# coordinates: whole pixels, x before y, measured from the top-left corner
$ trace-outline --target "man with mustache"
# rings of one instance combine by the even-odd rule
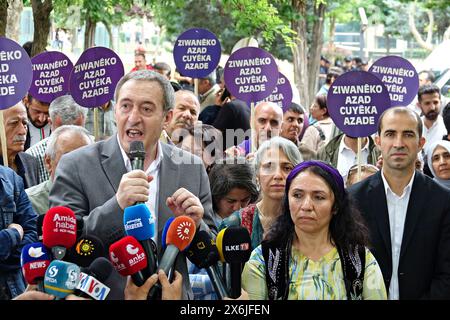
[[[198,117],[200,112],[200,104],[198,99],[195,94],[190,91],[186,90],[180,90],[175,93],[175,104],[173,110],[173,116],[166,128],[166,132],[174,144],[181,142],[183,136],[187,134],[187,127],[194,125],[198,121]]]
[[[422,122],[418,114],[408,108],[402,107],[394,107],[386,110],[378,120],[378,134],[375,139],[383,158],[383,166],[381,170],[363,181],[351,186],[348,190],[355,200],[367,223],[370,238],[371,250],[381,268],[388,296],[390,300],[442,299],[450,300],[450,249],[450,191],[416,169],[417,154],[423,147],[425,140],[422,135],[423,127]]]
[[[51,132],[51,126],[48,121],[49,115],[49,103],[44,102],[40,101],[28,94],[23,100],[23,104],[25,105],[29,122],[27,132],[26,140],[24,150],[26,150],[41,140],[49,136]]]
[[[23,179],[25,189],[38,184],[39,178],[38,172],[39,164],[36,158],[24,152],[23,153],[27,135],[28,122],[27,111],[24,105],[20,101],[18,104],[3,111],[5,132],[6,136],[7,148],[8,166],[12,169]],[[0,164],[4,165],[3,156],[0,159]],[[2,154],[2,150],[0,150],[0,154]]]
[[[426,153],[427,147],[433,143],[433,142],[441,140],[443,136],[447,134],[447,131],[442,117],[440,114],[441,103],[441,99],[439,87],[435,85],[424,85],[419,88],[418,95],[418,103],[421,110],[422,116],[422,120],[424,127],[423,137],[427,140],[423,149]]]

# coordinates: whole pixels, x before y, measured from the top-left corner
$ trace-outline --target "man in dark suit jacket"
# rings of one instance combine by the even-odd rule
[[[93,234],[101,239],[107,247],[124,236],[123,215],[125,208],[139,202],[145,202],[156,219],[157,227],[157,245],[161,254],[162,229],[170,216],[188,215],[194,220],[198,228],[206,229],[215,228],[212,218],[212,208],[208,177],[201,159],[173,146],[158,142],[163,128],[169,123],[173,116],[174,92],[169,81],[153,71],[141,70],[125,75],[118,83],[115,94],[115,116],[117,123],[117,134],[106,140],[78,149],[63,156],[58,164],[53,186],[50,192],[50,206],[60,205],[67,206],[84,219],[84,232]],[[128,154],[131,141],[143,141],[146,154],[144,161],[144,170],[132,170]],[[186,266],[186,259],[177,259],[175,267],[183,276],[184,288],[184,298],[193,298]]]
[[[415,162],[417,154],[426,142],[422,135],[422,122],[416,113],[404,107],[395,107],[385,111],[379,120],[376,143],[380,147],[383,159],[383,167],[381,171],[357,184],[352,186],[349,191],[355,199],[360,210],[366,219],[370,233],[370,248],[381,268],[390,299],[450,299],[450,191],[415,169]]]

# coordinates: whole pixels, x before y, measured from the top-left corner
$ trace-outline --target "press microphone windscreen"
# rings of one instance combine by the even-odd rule
[[[73,293],[79,281],[80,277],[80,268],[76,265],[72,263],[67,262],[58,260],[53,260],[50,264],[46,271],[44,281],[44,288],[46,293],[51,294],[59,298],[64,298],[69,294]]]
[[[98,238],[92,235],[85,235],[78,238],[74,246],[69,249],[65,258],[65,261],[71,262],[76,264],[81,267],[88,267],[93,261],[99,257],[104,257],[107,253],[104,246],[102,241]]]
[[[232,226],[227,228],[223,229],[223,235],[221,235],[221,244],[218,248],[220,254],[221,251],[225,262],[230,263],[242,263],[247,262],[249,258],[251,253],[251,239],[247,229],[241,226]],[[219,244],[219,241],[216,242]]]
[[[213,239],[207,231],[201,230],[202,231],[197,231],[191,243],[187,249],[186,257],[195,265],[199,268],[206,268],[210,266],[215,265],[219,260],[219,254],[216,246]]]
[[[127,235],[132,236],[139,241],[147,240],[152,238],[155,234],[155,222],[146,204],[139,204],[127,207],[126,207],[124,211],[124,216],[123,218],[125,231]]]
[[[175,218],[176,217],[171,216],[166,222],[163,229],[161,239],[161,246],[164,251],[166,249],[166,245],[167,233],[171,224]]]
[[[27,283],[33,285],[37,284],[37,281],[44,279],[45,273],[51,261],[51,256],[46,247],[41,243],[38,242],[34,243],[28,244],[23,247],[21,253],[21,265],[24,277]]]
[[[147,267],[147,258],[145,254],[144,250],[138,241],[134,237],[130,236],[127,236],[114,243],[110,246],[109,251],[110,260],[115,268],[122,276],[126,276],[131,275]]]
[[[46,247],[51,248],[58,246],[69,248],[75,244],[76,240],[76,220],[74,212],[69,208],[60,206],[58,207],[54,207],[49,209],[45,215],[43,223],[43,243]]]
[[[191,242],[196,232],[196,227],[195,223],[191,217],[185,216],[178,216],[173,220],[168,229],[166,237],[166,245],[173,245],[179,249],[179,251],[183,251]]]

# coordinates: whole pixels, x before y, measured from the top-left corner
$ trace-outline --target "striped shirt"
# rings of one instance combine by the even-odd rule
[[[49,180],[50,176],[49,172],[46,169],[44,163],[44,159],[45,153],[50,136],[33,145],[28,149],[25,152],[33,156],[37,159],[39,164],[38,171],[38,184],[39,184],[47,180]]]

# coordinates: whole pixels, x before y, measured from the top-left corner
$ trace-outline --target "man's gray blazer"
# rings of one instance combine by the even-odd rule
[[[115,197],[122,175],[127,172],[120,149],[116,134],[108,139],[76,150],[64,155],[58,163],[54,184],[50,192],[50,207],[57,206],[67,206],[84,219],[84,233],[95,235],[102,240],[106,249],[111,244],[125,236],[125,232],[123,224],[123,210],[121,210]],[[201,160],[197,157],[176,147],[161,143],[163,155],[159,170],[159,191],[157,208],[158,222],[158,251],[161,257],[161,245],[160,241],[163,228],[167,220],[173,215],[166,204],[166,199],[178,189],[182,187],[187,189],[199,198],[204,208],[204,214],[202,228],[206,228],[205,223],[214,230],[215,228],[212,218],[212,204],[208,177]],[[186,263],[186,259],[177,259],[176,269],[182,274],[184,285],[184,298],[192,298],[192,290],[190,286]]]

